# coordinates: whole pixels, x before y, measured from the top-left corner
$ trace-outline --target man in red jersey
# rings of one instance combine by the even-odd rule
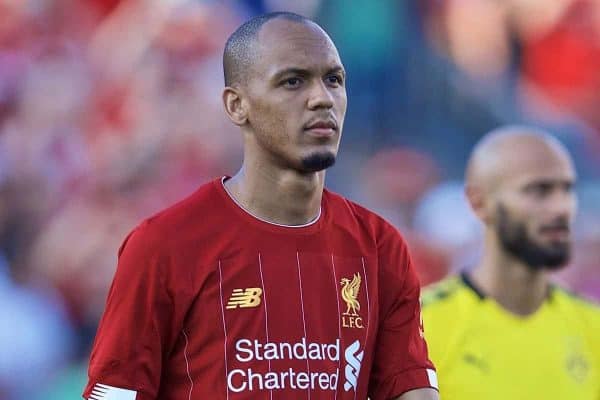
[[[128,237],[120,250],[118,266],[92,352],[85,398],[97,400],[311,399],[438,400],[435,371],[428,357],[420,320],[419,287],[404,240],[395,229],[375,214],[323,188],[326,168],[335,162],[346,109],[345,73],[334,44],[318,24],[291,13],[271,13],[245,22],[228,40],[224,55],[225,87],[222,98],[230,120],[241,128],[244,140],[244,162],[238,174],[205,184],[188,198],[142,223]]]

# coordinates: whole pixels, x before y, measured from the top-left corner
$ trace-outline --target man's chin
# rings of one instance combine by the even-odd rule
[[[334,165],[336,160],[336,155],[332,152],[321,152],[312,154],[306,157],[301,160],[302,167],[305,172],[316,172],[324,170]]]
[[[567,266],[571,259],[571,246],[567,243],[562,243],[558,244],[554,244],[546,247],[545,250],[539,252],[536,268],[539,269],[543,269],[549,271],[557,271]]]

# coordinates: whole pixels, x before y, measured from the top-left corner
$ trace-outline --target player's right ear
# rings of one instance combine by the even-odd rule
[[[224,90],[222,96],[223,101],[226,113],[231,121],[236,125],[241,126],[246,123],[248,118],[247,113],[247,108],[245,103],[238,89],[233,87],[227,86]]]
[[[465,187],[465,194],[468,201],[472,209],[475,214],[483,223],[487,225],[490,221],[490,217],[484,194],[481,188],[476,185],[472,184],[467,184]]]

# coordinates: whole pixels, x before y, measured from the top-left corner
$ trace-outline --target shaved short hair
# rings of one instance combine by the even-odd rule
[[[248,69],[252,66],[256,56],[256,50],[252,47],[255,44],[258,33],[263,25],[272,19],[281,18],[300,23],[315,23],[307,18],[297,14],[289,12],[272,12],[255,17],[242,24],[227,40],[223,56],[223,67],[225,86],[231,86],[237,84],[242,84],[246,81]]]

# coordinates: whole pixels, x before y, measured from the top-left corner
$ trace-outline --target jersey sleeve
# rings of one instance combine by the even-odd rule
[[[125,400],[155,400],[160,383],[161,367],[164,358],[172,344],[174,335],[172,331],[173,304],[164,284],[165,276],[164,261],[157,250],[156,243],[142,226],[133,231],[125,240],[119,251],[117,269],[109,292],[105,310],[99,326],[93,346],[88,373],[89,379],[83,394],[84,399],[106,399],[117,398]]]
[[[390,227],[380,246],[379,253],[379,273],[380,291],[379,295],[381,315],[369,388],[370,398],[374,400],[385,400],[392,399],[410,390],[421,388],[437,388],[437,381],[435,369],[428,356],[427,346],[424,338],[419,299],[420,287],[418,279],[413,269],[407,247],[400,235],[395,229]]]

